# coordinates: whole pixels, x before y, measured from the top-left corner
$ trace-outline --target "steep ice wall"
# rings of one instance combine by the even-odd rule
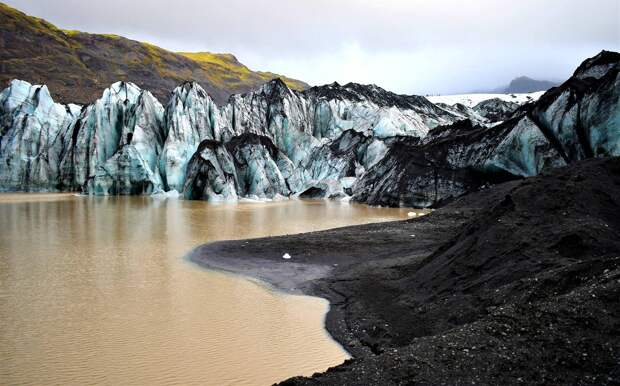
[[[137,152],[153,174],[159,175],[159,158],[163,148],[168,133],[164,120],[164,108],[150,92],[142,91],[135,106],[131,112],[127,123],[123,128],[121,139],[125,137],[125,143],[132,145],[136,148]]]
[[[225,144],[215,140],[206,140],[201,143],[198,150],[189,162],[187,178],[184,185],[183,196],[189,199],[203,199],[211,201],[231,201],[243,197],[250,197],[258,199],[269,199],[279,196],[288,196],[290,193],[285,176],[288,164],[292,168],[291,161],[266,137],[251,133],[246,133],[234,137]]]
[[[233,158],[222,143],[214,140],[205,140],[199,145],[198,149],[189,162],[187,168],[187,176],[182,190],[184,198],[191,199],[197,199],[213,201],[232,201],[238,198],[236,185],[237,179],[235,164]]]
[[[421,97],[403,96],[390,93],[375,86],[364,86],[353,84],[342,86],[335,84],[314,88],[302,93],[291,91],[281,80],[273,80],[256,91],[231,97],[228,104],[221,108],[220,131],[222,135],[219,140],[228,142],[235,138],[247,138],[243,134],[252,134],[268,138],[282,154],[275,161],[280,173],[288,185],[288,189],[277,189],[279,194],[301,192],[325,180],[334,180],[337,184],[341,178],[354,178],[379,160],[387,152],[383,140],[396,135],[425,137],[430,129],[440,124],[452,123],[465,118],[466,114],[458,114],[433,104]],[[245,191],[236,187],[237,195],[255,195],[262,197],[261,192]],[[346,150],[337,150],[346,142],[355,138],[363,139],[362,144],[358,142],[345,146]],[[265,168],[261,167],[250,171],[274,170],[270,166]],[[264,150],[258,154],[267,154]],[[352,185],[349,179],[347,187]],[[265,195],[271,197],[272,192]]]
[[[89,194],[98,195],[126,195],[149,194],[161,191],[162,188],[161,179],[158,173],[154,172],[142,156],[136,146],[131,144],[125,144],[111,157],[102,164],[97,164],[93,175],[88,178],[85,184],[85,189]]]
[[[312,133],[318,138],[336,138],[346,130],[354,130],[378,138],[384,138],[407,135],[411,136],[424,137],[430,129],[440,125],[449,124],[468,117],[466,115],[454,112],[433,104],[423,97],[417,96],[398,95],[387,91],[373,85],[366,86],[352,83],[342,86],[337,83],[324,86],[316,87],[306,90],[303,94],[310,102],[312,117]]]
[[[229,103],[219,108],[197,83],[187,82],[176,88],[165,108],[148,92],[131,83],[119,82],[106,89],[99,100],[84,108],[54,104],[46,88],[17,81],[1,95],[6,99],[2,112],[3,134],[2,156],[8,169],[4,172],[3,189],[40,189],[81,190],[93,194],[149,193],[164,190],[184,191],[190,161],[203,140],[211,140],[226,144],[236,139],[235,157],[249,164],[238,164],[236,194],[271,197],[275,194],[285,195],[305,189],[307,185],[325,179],[354,178],[380,159],[386,151],[384,140],[396,135],[424,137],[432,127],[457,121],[469,115],[433,105],[422,97],[396,95],[374,86],[363,86],[355,84],[316,87],[303,93],[292,91],[282,81],[275,79],[252,93],[232,96]],[[362,148],[350,148],[356,155],[354,164],[343,151],[333,151],[332,141],[342,145],[345,133],[357,133],[365,139]],[[252,139],[251,134],[269,139],[278,152],[277,156],[253,143],[243,147],[238,138]],[[272,187],[263,187],[253,181],[270,178]],[[32,142],[35,138],[43,143],[26,148],[21,142]],[[344,167],[357,173],[343,173]]]
[[[350,187],[351,181],[363,174],[365,170],[371,167],[383,157],[387,149],[383,141],[351,129],[344,132],[335,140],[316,147],[301,167],[297,168],[289,182],[292,190],[296,192],[303,192],[311,187],[315,187],[323,181],[328,180],[343,184],[341,190]]]
[[[174,90],[171,98],[166,107],[164,125],[167,131],[167,136],[160,161],[160,170],[163,175],[166,189],[182,191],[185,180],[187,165],[190,159],[196,151],[200,142],[206,139],[221,140],[228,134],[223,133],[224,125],[221,121],[220,113],[217,106],[200,85],[194,82],[185,82]]]
[[[105,90],[102,97],[84,110],[76,124],[72,129],[71,140],[67,153],[62,162],[63,176],[62,185],[75,189],[79,188],[94,171],[97,164],[106,162],[108,158],[112,157],[116,151],[120,142],[125,119],[128,118],[128,105],[133,105],[137,101],[139,90],[132,85],[119,82]]]
[[[620,155],[619,70],[620,54],[604,52],[581,65],[570,80],[544,94],[538,101],[523,105],[508,100],[492,99],[473,104],[434,104],[424,97],[393,94],[374,85],[332,84],[297,92],[289,89],[281,80],[273,80],[253,92],[232,96],[227,104],[219,108],[199,85],[187,81],[174,90],[165,108],[149,93],[126,81],[115,83],[96,102],[83,108],[53,103],[47,88],[15,80],[0,96],[0,190],[61,190],[82,191],[92,194],[146,194],[175,189],[188,198],[231,201],[241,197],[273,198],[280,195],[331,196],[353,194],[358,201],[386,205],[432,206],[490,182],[538,174],[545,169],[588,157]]]
[[[0,95],[0,190],[55,191],[60,189],[60,164],[70,136],[69,131],[77,119],[81,108],[76,105],[65,105],[54,103],[46,86],[32,85],[23,81],[15,80]]]
[[[514,122],[510,122],[507,126],[507,132],[498,138],[502,140],[496,145],[492,154],[475,164],[479,169],[488,173],[504,174],[526,177],[537,175],[543,170],[554,167],[564,166],[566,164],[564,160],[540,130],[528,117],[524,116]]]
[[[531,112],[531,117],[547,136],[552,138],[558,149],[567,162],[598,156],[620,156],[620,63],[608,64],[604,68],[608,69],[605,75],[595,72],[596,77],[587,77],[583,74],[593,73],[585,69],[577,72],[575,76],[561,86],[551,90],[541,98]],[[600,65],[596,68],[601,69]]]
[[[318,146],[319,142],[312,134],[312,125],[309,102],[301,94],[291,90],[280,80],[276,79],[264,85],[258,91],[240,95],[233,95],[226,106],[221,110],[229,126],[230,137],[248,133],[255,134],[267,137],[297,166],[307,157],[313,147]]]
[[[118,82],[105,90],[101,98],[83,110],[79,118],[71,129],[71,139],[66,145],[66,151],[61,163],[61,184],[65,189],[74,190],[84,189],[90,193],[101,194],[107,189],[88,191],[88,187],[95,187],[92,183],[85,187],[84,184],[90,176],[101,175],[101,170],[97,171],[98,166],[104,165],[125,145],[133,145],[136,151],[131,155],[140,158],[131,164],[136,166],[135,174],[139,175],[143,174],[142,166],[148,168],[148,174],[153,176],[153,184],[157,189],[161,189],[161,179],[156,167],[165,134],[163,126],[163,107],[148,91],[140,90],[134,83]],[[136,191],[132,187],[127,187],[109,192]],[[131,174],[131,169],[125,171]]]
[[[545,169],[564,165],[583,158],[620,155],[620,112],[618,68],[620,63],[620,55],[615,54],[615,65],[608,54],[604,53],[586,62],[598,67],[594,72],[582,66],[570,80],[546,93],[536,102],[522,107],[510,114],[510,118],[498,125],[485,126],[469,121],[464,121],[432,130],[421,142],[406,137],[397,139],[390,143],[387,155],[354,185],[355,200],[371,204],[394,205],[433,206],[468,192],[490,182],[536,175]],[[607,71],[604,75],[600,73],[602,68]],[[497,102],[489,101],[492,106]]]
[[[248,133],[231,139],[225,146],[232,155],[235,162],[237,173],[237,190],[240,196],[258,198],[273,198],[279,195],[287,196],[291,193],[285,179],[285,175],[291,162],[286,155],[277,148],[269,138]],[[285,170],[284,175],[279,169]]]
[[[489,182],[497,182],[516,177],[536,175],[545,168],[565,165],[559,154],[536,127],[525,117],[517,117],[503,124],[492,127],[487,127],[475,124],[470,121],[463,121],[447,126],[434,129],[425,140],[417,140],[410,137],[398,137],[389,142],[387,155],[359,179],[353,187],[354,200],[377,205],[431,207],[478,188]]]
[[[601,53],[591,58],[586,59],[575,71],[573,75],[574,78],[581,79],[592,78],[599,79],[607,74],[611,70],[618,68],[619,53],[603,50]]]

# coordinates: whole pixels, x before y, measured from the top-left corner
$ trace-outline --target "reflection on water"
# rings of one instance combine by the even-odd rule
[[[335,202],[286,201],[263,204],[212,205],[204,202],[156,199],[148,197],[99,198],[64,195],[2,194],[0,198],[0,385],[83,385],[88,384],[135,385],[263,385],[295,375],[308,375],[344,361],[346,354],[323,330],[323,320],[328,304],[322,299],[281,294],[248,280],[222,273],[203,270],[182,258],[191,248],[207,241],[295,233],[367,222],[406,218],[407,210],[372,208]]]

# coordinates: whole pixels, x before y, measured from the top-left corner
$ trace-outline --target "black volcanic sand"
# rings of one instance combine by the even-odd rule
[[[304,385],[523,384],[620,384],[620,158],[583,161],[541,176],[505,183],[464,197],[427,216],[406,221],[356,226],[306,234],[209,244],[197,249],[191,258],[200,264],[260,278],[280,289],[325,297],[332,303],[326,322],[328,330],[355,358],[310,378],[292,378],[281,385]],[[284,252],[293,256],[291,260],[281,259]]]

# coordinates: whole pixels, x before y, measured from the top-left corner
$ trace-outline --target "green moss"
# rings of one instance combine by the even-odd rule
[[[98,36],[100,36],[111,39],[123,39],[123,37],[115,34],[98,34]]]
[[[59,87],[62,98],[77,101],[75,93],[80,93],[79,102],[89,101],[100,95],[100,89],[122,78],[139,83],[164,98],[173,86],[184,80],[195,80],[209,90],[220,102],[231,93],[245,92],[279,76],[292,89],[305,89],[307,84],[269,72],[256,72],[239,62],[234,55],[205,52],[177,54],[148,43],[134,41],[114,34],[91,34],[75,30],[62,30],[42,19],[29,16],[0,2],[0,25],[10,39],[11,46],[0,53],[5,70],[10,67],[0,78],[5,79],[20,78]],[[44,50],[40,45],[28,43],[44,41]],[[81,89],[75,89],[81,83]]]
[[[0,12],[3,28],[12,30],[21,29],[29,30],[34,33],[40,35],[45,35],[59,43],[65,46],[69,46],[62,31],[50,23],[40,18],[32,17],[5,4],[0,3]]]
[[[78,35],[82,33],[84,33],[83,32],[76,30],[63,30],[65,29],[61,30],[65,35],[69,37],[73,37]]]
[[[276,74],[269,72],[256,72],[251,70],[246,66],[239,62],[235,56],[231,54],[224,54],[205,52],[198,52],[194,53],[186,52],[180,52],[178,53],[197,62],[208,72],[210,80],[219,86],[224,87],[233,83],[235,88],[241,88],[245,86],[255,87],[276,78],[281,78],[290,89],[301,90],[305,89],[309,86],[302,82]]]

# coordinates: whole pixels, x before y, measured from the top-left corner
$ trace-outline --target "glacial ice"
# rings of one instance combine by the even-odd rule
[[[104,189],[104,170],[123,173],[122,177],[128,181],[143,181],[146,175],[153,184],[153,189],[157,189],[161,183],[157,163],[165,135],[163,127],[163,108],[150,92],[141,90],[135,84],[124,82],[117,82],[103,92],[102,98],[84,109],[66,137],[64,155],[60,163],[61,173],[60,183],[65,189],[76,190],[83,189],[92,194],[127,194],[137,192],[149,193],[153,191],[141,185],[134,188]],[[98,177],[95,181],[84,184],[92,177]],[[132,145],[131,150],[124,149],[124,145]],[[122,153],[113,159],[117,152]],[[87,191],[90,187],[95,191]]]
[[[238,199],[236,186],[237,182],[237,176],[232,156],[221,143],[211,140],[205,140],[200,145],[197,151],[192,157],[187,168],[187,174],[182,191],[183,196],[188,199],[202,199],[212,201],[233,201]]]
[[[166,107],[164,127],[168,130],[160,162],[160,169],[164,179],[165,188],[181,191],[184,185],[188,162],[196,151],[200,142],[206,139],[221,140],[223,135],[220,130],[219,113],[216,105],[200,85],[194,82],[186,82],[175,89],[169,102]]]
[[[368,89],[352,84],[326,90],[346,97],[324,95],[326,91],[318,88],[303,94],[292,91],[280,80],[274,80],[253,93],[232,96],[228,104],[219,109],[199,84],[187,82],[176,88],[165,108],[148,92],[131,83],[117,82],[105,91],[100,99],[83,109],[74,105],[64,106],[53,102],[45,86],[33,86],[17,80],[2,94],[2,148],[0,156],[10,171],[1,173],[2,189],[83,190],[91,194],[130,194],[177,190],[185,197],[219,200],[231,200],[250,195],[267,199],[305,190],[314,183],[327,179],[336,180],[357,177],[377,162],[387,150],[382,138],[394,135],[424,136],[431,126],[441,123],[449,123],[459,118],[425,102],[419,105],[409,100],[399,108],[384,103],[383,98],[395,96],[374,86]],[[273,145],[244,144],[234,139],[253,134],[268,139]],[[198,145],[206,140],[216,141],[220,146],[197,151]],[[337,143],[340,149],[331,149],[331,143]],[[45,143],[33,144],[34,138]]]
[[[417,141],[409,137],[400,137],[389,141],[387,154],[374,166],[359,177],[353,188],[354,200],[371,204],[431,207],[481,187],[487,183],[500,182],[511,178],[534,176],[546,169],[563,165],[589,157],[618,156],[620,140],[620,89],[619,76],[620,62],[616,53],[615,65],[606,67],[608,71],[605,75],[594,77],[573,77],[563,84],[546,92],[537,102],[519,109],[502,118],[502,105],[492,106],[498,102],[486,103],[486,110],[505,122],[495,125],[483,124],[476,120],[463,121],[431,130],[423,140]],[[581,68],[576,74],[587,74],[588,68]]]
[[[98,164],[95,169],[94,175],[90,176],[86,182],[86,190],[89,194],[98,195],[129,195],[150,194],[161,191],[163,186],[158,173],[153,173],[147,163],[134,145],[126,144],[103,164]]]
[[[152,195],[152,197],[160,199],[177,199],[181,197],[180,193],[178,191],[174,190],[166,191],[161,190],[154,192]]]
[[[481,162],[480,168],[489,171],[504,171],[513,175],[526,177],[538,175],[545,168],[564,166],[564,161],[542,133],[529,118],[523,117],[496,147],[494,153],[485,161]]]
[[[0,190],[53,191],[61,190],[61,159],[70,138],[70,131],[80,112],[80,106],[54,103],[46,86],[31,85],[25,81],[14,80],[0,95]]]
[[[492,99],[470,96],[429,98],[449,104],[434,104],[424,97],[396,95],[373,85],[335,84],[311,88],[303,92],[292,91],[280,80],[274,80],[252,92],[232,96],[226,105],[218,107],[200,85],[187,81],[176,88],[165,107],[150,93],[129,82],[117,82],[104,91],[101,98],[86,107],[54,103],[47,88],[16,80],[0,93],[0,190],[77,191],[99,195],[130,194],[159,194],[176,190],[184,198],[229,201],[251,196],[261,201],[293,196],[348,199],[352,194],[355,200],[376,204],[430,206],[478,187],[480,175],[496,178],[535,175],[546,169],[588,157],[620,155],[620,84],[616,54],[604,53],[583,63],[570,81],[543,94]],[[535,103],[515,109],[540,97]]]

